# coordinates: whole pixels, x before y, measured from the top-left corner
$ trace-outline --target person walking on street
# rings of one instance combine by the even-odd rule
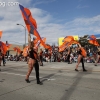
[[[98,51],[97,52],[97,58],[95,62],[95,66],[97,66],[97,64],[100,58],[100,48],[97,47]]]
[[[28,63],[29,67],[26,77],[25,81],[28,83],[30,83],[29,77],[33,69],[34,66],[35,68],[36,74],[37,84],[43,85],[41,84],[44,84],[40,81],[39,74],[39,69],[38,58],[38,54],[35,49],[34,47],[34,43],[35,42],[31,41],[31,37],[29,33],[28,36],[29,49],[28,54],[29,52],[29,62]]]
[[[83,70],[85,73],[87,71],[84,66],[84,62],[83,58],[84,58],[82,54],[82,51],[80,46],[78,46],[78,52],[77,50],[78,57],[78,61],[76,65],[75,71],[79,71],[78,68],[78,67],[81,61]]]

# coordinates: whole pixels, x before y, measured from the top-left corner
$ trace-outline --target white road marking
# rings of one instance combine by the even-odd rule
[[[60,69],[65,68],[66,70],[66,67],[64,66],[60,67],[62,66],[59,66],[55,67],[57,66],[53,66],[49,68],[56,69]]]
[[[18,76],[23,76],[21,77],[25,76],[24,77],[27,75],[18,74],[6,72],[0,72],[2,74],[6,74]],[[47,79],[48,81],[52,80],[56,80],[55,79],[47,78],[39,77],[43,79]],[[34,76],[29,76],[32,77],[36,77]]]
[[[56,80],[54,79],[47,79],[48,81],[52,80]]]

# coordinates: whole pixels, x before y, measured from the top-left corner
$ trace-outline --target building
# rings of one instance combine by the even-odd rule
[[[16,55],[16,50],[15,52],[13,48],[15,47],[19,47],[22,52],[23,50],[23,45],[21,45],[11,44],[11,45],[8,51],[7,50],[7,55]]]

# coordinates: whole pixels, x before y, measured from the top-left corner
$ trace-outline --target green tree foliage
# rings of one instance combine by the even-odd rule
[[[89,40],[88,37],[90,35],[84,35],[83,37],[79,37],[79,43],[80,43],[82,47],[85,47],[88,51],[89,47],[90,49],[95,47],[95,46],[89,43],[88,40]]]
[[[84,47],[88,45],[89,45],[88,40],[88,35],[84,35],[83,37],[79,37],[79,43],[82,44],[80,45]]]

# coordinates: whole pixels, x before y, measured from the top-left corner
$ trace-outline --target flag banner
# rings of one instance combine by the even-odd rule
[[[85,57],[87,56],[87,54],[86,50],[82,47],[81,46],[82,56]]]
[[[8,49],[5,43],[1,41],[0,42],[0,49],[1,49],[3,54],[5,55]]]
[[[2,31],[0,31],[0,39],[2,36]]]
[[[28,55],[28,46],[26,46],[23,50],[22,56],[23,55],[25,57],[29,56]]]
[[[92,36],[89,36],[89,41],[87,41],[91,44],[95,45],[96,46],[100,46],[95,36],[94,35],[90,35]]]
[[[13,50],[20,54],[21,52],[20,48],[18,47],[14,47]]]
[[[41,44],[46,48],[48,47],[43,41],[40,36],[40,35],[37,30],[37,24],[35,20],[32,16],[30,10],[28,8],[24,8],[23,6],[19,4],[20,9],[24,20],[29,33],[30,34],[32,34],[36,36],[39,41],[40,39]]]

